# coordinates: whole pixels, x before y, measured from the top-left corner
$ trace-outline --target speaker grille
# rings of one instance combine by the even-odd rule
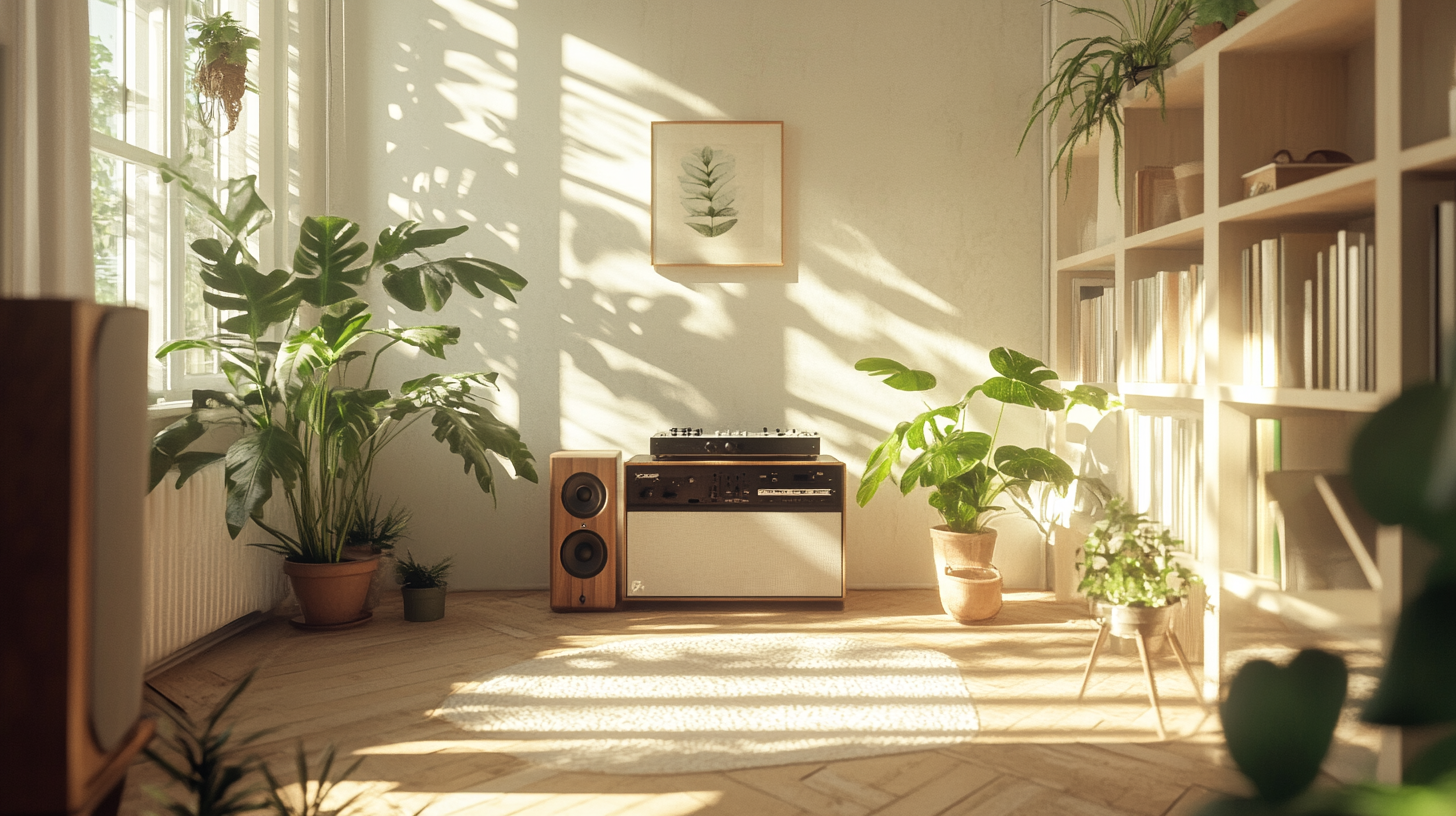
[[[626,561],[628,597],[812,597],[839,598],[843,596],[843,559],[842,514],[835,512],[659,512],[628,512]]]

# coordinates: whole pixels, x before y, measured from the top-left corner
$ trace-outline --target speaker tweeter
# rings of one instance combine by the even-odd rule
[[[621,483],[621,454],[617,451],[562,451],[550,455],[551,490],[550,527],[550,548],[551,608],[556,611],[606,611],[617,608],[619,595],[619,549],[622,513],[619,487]]]

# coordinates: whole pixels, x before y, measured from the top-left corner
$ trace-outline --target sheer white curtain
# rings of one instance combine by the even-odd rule
[[[91,228],[89,145],[89,34],[87,0],[0,0],[0,296],[94,299],[94,274]]]

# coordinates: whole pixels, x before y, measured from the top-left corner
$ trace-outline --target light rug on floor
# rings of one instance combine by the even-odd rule
[[[467,684],[445,700],[436,714],[470,731],[483,732],[503,752],[562,770],[638,774],[687,773],[856,758],[946,746],[971,740],[979,726],[976,710],[955,663],[939,651],[889,646],[851,638],[773,634],[735,634],[624,641],[532,659],[495,672]]]

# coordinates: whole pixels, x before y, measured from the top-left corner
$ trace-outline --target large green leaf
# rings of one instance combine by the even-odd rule
[[[324,423],[321,429],[321,436],[332,441],[340,447],[345,461],[357,461],[364,441],[371,436],[379,425],[379,408],[391,398],[390,391],[383,389],[334,388],[328,391],[324,409]]]
[[[239,259],[240,243],[235,242],[225,250],[213,238],[194,241],[193,250],[202,261],[201,280],[211,290],[202,292],[204,301],[219,310],[240,312],[220,325],[225,330],[245,335],[256,341],[271,326],[288,322],[293,318],[301,295],[291,282],[288,272],[279,269],[268,275],[261,274],[251,265]]]
[[[420,349],[430,356],[445,359],[445,347],[459,342],[460,328],[452,326],[421,326],[408,328],[372,330],[369,333],[385,336]]]
[[[177,458],[194,442],[206,432],[206,426],[196,413],[189,413],[171,424],[157,434],[152,441],[149,460],[149,492],[155,488],[177,462]],[[177,487],[181,487],[185,477],[177,482]]]
[[[1244,775],[1250,779],[1262,800],[1281,804],[1301,794],[1315,778],[1327,753],[1346,693],[1347,673],[1343,659],[1325,652],[1307,649],[1301,652],[1283,669],[1266,660],[1254,660],[1245,664],[1233,679],[1220,713],[1230,753]]]
[[[991,398],[1005,403],[1056,411],[1065,408],[1066,399],[1061,393],[1042,384],[1057,377],[1056,373],[1046,368],[1043,362],[1004,347],[991,350],[989,355],[992,366],[1001,376],[989,378],[983,385],[971,389],[967,394],[967,400],[978,390]]]
[[[349,300],[335,304],[320,316],[319,327],[322,331],[322,335],[328,346],[336,350],[344,348],[365,328],[372,317],[368,312],[368,304],[362,300]]]
[[[256,192],[256,175],[227,180],[222,190],[227,203],[223,207],[213,198],[211,190],[206,189],[180,170],[162,162],[160,169],[164,183],[176,182],[186,193],[189,201],[206,217],[237,243],[243,256],[251,262],[256,263],[241,241],[272,221],[272,212]]]
[[[227,494],[226,520],[231,538],[236,538],[250,518],[261,515],[264,506],[272,495],[272,483],[275,478],[281,479],[290,489],[305,465],[304,456],[295,438],[278,425],[267,425],[242,437],[229,448],[225,458]]]
[[[1390,726],[1423,726],[1456,721],[1456,633],[1456,579],[1432,580],[1418,596],[1409,602],[1401,614],[1389,656],[1378,688],[1362,715],[1366,721]]]
[[[952,431],[931,445],[908,466],[900,481],[902,494],[907,494],[917,486],[938,487],[965,473],[985,458],[993,441],[989,435],[979,432]]]
[[[1433,493],[1431,485],[1440,462],[1442,476],[1448,476],[1446,469],[1456,465],[1456,452],[1446,452],[1442,447],[1456,440],[1445,436],[1453,415],[1452,388],[1433,383],[1413,386],[1371,416],[1356,436],[1350,453],[1350,479],[1354,490],[1362,505],[1383,525],[1407,525],[1446,550],[1448,557],[1456,557],[1456,490],[1437,488]]]
[[[1119,404],[1111,398],[1106,390],[1099,387],[1083,384],[1063,392],[1066,399],[1068,408],[1078,404],[1087,405],[1101,412],[1105,412]]]
[[[1026,450],[1013,445],[1004,445],[995,451],[994,460],[997,468],[1004,476],[1014,480],[1049,483],[1060,493],[1064,493],[1076,476],[1068,463],[1047,449],[1035,447]]]
[[[513,293],[526,285],[525,279],[506,267],[476,258],[458,257],[426,262],[407,268],[401,268],[393,264],[385,264],[384,287],[397,301],[414,311],[439,311],[445,304],[457,283],[474,297],[483,297],[482,287],[512,301],[516,300]]]
[[[907,422],[902,422],[870,453],[856,496],[857,503],[863,507],[871,500],[881,484],[887,479],[894,483],[891,471],[893,466],[898,463],[903,449],[904,435],[911,425]]]
[[[906,442],[912,450],[923,450],[933,441],[943,439],[946,434],[937,420],[947,420],[947,427],[951,427],[960,417],[960,406],[944,406],[923,412],[912,419],[905,435]]]
[[[889,358],[871,357],[862,359],[856,362],[855,369],[866,372],[875,377],[884,377],[884,383],[898,390],[910,392],[926,391],[934,388],[937,382],[935,377],[927,371],[912,369],[905,365]]]
[[[493,474],[487,453],[492,453],[511,462],[516,474],[533,482],[538,480],[532,455],[516,430],[498,419],[478,401],[472,392],[475,387],[493,387],[497,375],[493,372],[456,375],[431,374],[402,384],[402,397],[395,400],[391,416],[396,419],[421,411],[430,411],[436,440],[448,443],[452,452],[462,456],[467,474],[473,470],[482,490],[494,496]]]
[[[324,216],[305,218],[300,227],[300,237],[293,264],[296,283],[304,301],[318,307],[326,307],[357,297],[357,291],[352,287],[364,284],[368,271],[367,266],[350,269],[350,265],[359,260],[368,250],[367,243],[354,240],[360,228],[357,224],[344,218]]]
[[[419,249],[440,245],[468,230],[468,225],[461,225],[453,228],[419,229],[419,223],[414,221],[405,221],[391,228],[387,228],[380,233],[374,249],[371,265],[377,267],[393,263],[409,253],[417,253]]]

